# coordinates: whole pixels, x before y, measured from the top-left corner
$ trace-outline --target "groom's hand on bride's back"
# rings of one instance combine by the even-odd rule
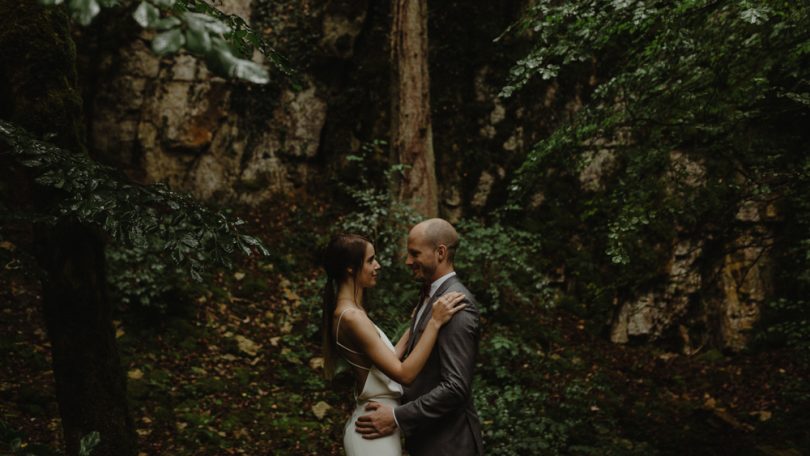
[[[366,405],[365,410],[370,413],[360,416],[355,423],[356,432],[360,433],[364,439],[374,439],[386,436],[392,434],[397,428],[392,407],[372,401]]]

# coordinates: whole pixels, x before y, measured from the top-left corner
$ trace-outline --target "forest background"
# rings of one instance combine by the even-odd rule
[[[421,217],[439,215],[455,223],[463,237],[457,269],[481,302],[483,334],[474,394],[490,454],[712,454],[801,455],[810,447],[808,371],[810,256],[810,129],[810,6],[806,2],[600,0],[491,2],[239,0],[210,3],[195,0],[2,2],[0,6],[0,314],[0,452],[12,454],[338,454],[352,396],[348,375],[331,384],[322,380],[318,343],[322,279],[318,253],[332,232],[357,231],[374,238],[384,266],[381,284],[373,293],[369,313],[389,335],[402,332],[417,295],[400,254],[407,228]]]

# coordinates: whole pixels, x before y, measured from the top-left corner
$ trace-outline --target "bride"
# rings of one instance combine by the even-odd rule
[[[336,358],[339,354],[351,366],[356,380],[355,394],[356,406],[344,429],[344,448],[348,456],[374,455],[385,456],[399,456],[402,452],[398,430],[389,436],[372,440],[362,438],[355,430],[355,421],[364,411],[365,405],[371,400],[394,407],[398,406],[403,384],[409,384],[423,368],[436,341],[439,329],[467,304],[460,303],[465,297],[460,293],[447,293],[434,303],[431,319],[422,336],[406,360],[401,361],[407,345],[410,329],[405,333],[395,346],[367,316],[364,306],[365,289],[375,286],[380,265],[375,257],[375,249],[371,242],[359,235],[345,234],[334,236],[326,248],[324,266],[327,276],[323,301],[323,343],[326,377],[333,378]]]

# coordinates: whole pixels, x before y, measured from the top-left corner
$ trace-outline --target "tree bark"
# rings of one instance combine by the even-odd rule
[[[78,455],[80,438],[94,431],[99,431],[101,440],[92,455],[135,455],[136,441],[126,398],[126,382],[117,349],[112,321],[110,301],[107,296],[103,239],[95,230],[73,221],[64,221],[56,226],[37,226],[34,230],[35,257],[44,273],[42,298],[47,330],[51,345],[57,399],[62,420],[66,454]],[[75,153],[86,153],[80,97],[77,84],[75,47],[71,37],[68,17],[63,7],[43,7],[34,1],[0,0],[0,107],[0,115],[38,135],[53,134],[51,141]],[[32,203],[39,212],[47,212],[62,196],[54,190],[33,186]],[[34,176],[26,176],[31,182]]]
[[[407,165],[399,190],[399,198],[410,205],[425,217],[435,217],[438,213],[438,198],[431,124],[428,62],[427,0],[392,0],[391,52],[392,75],[391,88],[392,117],[391,136],[392,153],[398,158],[400,164]]]

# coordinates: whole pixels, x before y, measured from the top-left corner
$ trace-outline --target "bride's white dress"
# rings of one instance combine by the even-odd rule
[[[356,398],[356,408],[345,425],[344,434],[344,446],[347,456],[402,456],[399,428],[392,435],[371,440],[365,439],[355,431],[355,423],[358,417],[367,413],[364,408],[369,401],[373,401],[395,407],[399,405],[403,390],[401,385],[397,382],[392,380],[373,365],[369,368],[358,365],[346,359],[348,363],[360,369],[368,370],[368,374],[361,392]],[[381,339],[394,352],[394,346],[380,328],[375,325]],[[357,354],[361,354],[340,343],[336,336],[336,343],[345,350]],[[343,314],[342,312],[338,320],[336,335],[340,333],[339,328]]]

